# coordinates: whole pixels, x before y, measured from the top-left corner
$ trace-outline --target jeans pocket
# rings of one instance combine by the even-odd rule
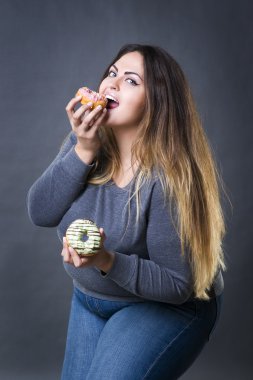
[[[215,297],[216,311],[216,317],[213,325],[209,333],[208,340],[210,340],[217,325],[220,318],[221,308],[223,295],[222,294],[220,295]]]

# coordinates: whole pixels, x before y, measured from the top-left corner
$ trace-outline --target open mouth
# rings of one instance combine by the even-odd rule
[[[106,108],[109,109],[113,109],[118,107],[119,106],[119,102],[114,98],[110,95],[106,95],[106,97],[108,101]]]

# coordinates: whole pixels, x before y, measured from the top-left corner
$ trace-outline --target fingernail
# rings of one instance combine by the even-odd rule
[[[102,108],[101,104],[100,106],[99,104],[96,108],[97,110],[101,110]]]
[[[91,102],[87,103],[87,106],[91,107],[93,104],[94,103]]]

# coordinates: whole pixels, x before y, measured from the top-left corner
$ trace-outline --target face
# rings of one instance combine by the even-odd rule
[[[114,128],[137,128],[138,124],[142,118],[145,104],[144,70],[143,63],[143,56],[138,52],[132,52],[124,55],[109,68],[108,75],[101,83],[99,89],[99,93],[107,95],[108,99],[107,114],[104,125]],[[114,98],[114,101],[109,100]]]

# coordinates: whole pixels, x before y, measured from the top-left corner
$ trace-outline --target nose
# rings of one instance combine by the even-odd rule
[[[117,90],[119,89],[120,81],[118,77],[110,77],[110,82],[109,80],[108,86],[110,89]]]

